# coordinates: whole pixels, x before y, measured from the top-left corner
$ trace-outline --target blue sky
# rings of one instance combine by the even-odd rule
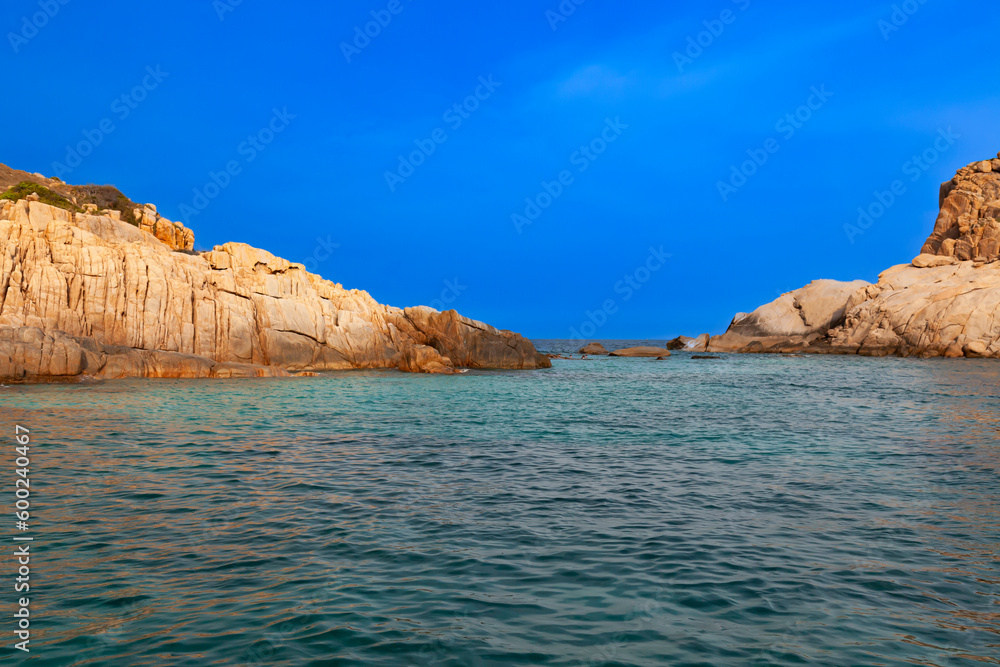
[[[326,3],[211,0],[158,3],[9,0],[3,7],[0,58],[6,77],[0,162],[77,182],[110,183],[194,228],[200,248],[233,240],[260,246],[388,304],[452,306],[466,315],[535,337],[645,338],[724,331],[734,312],[751,309],[817,277],[875,280],[880,270],[912,258],[933,226],[939,183],[973,160],[994,157],[1000,148],[1000,77],[994,56],[1000,6],[986,3],[960,12],[945,2],[764,3],[758,0],[720,0],[710,3],[513,1],[498,3],[411,0]],[[860,229],[858,207],[876,212],[896,180],[899,194]]]

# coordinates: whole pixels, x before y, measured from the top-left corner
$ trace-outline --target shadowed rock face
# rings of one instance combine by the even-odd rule
[[[415,372],[453,372],[455,367],[522,369],[549,368],[550,362],[522,336],[462,317],[453,311],[439,313],[428,308],[399,309],[379,304],[364,291],[345,289],[267,252],[234,242],[201,254],[178,253],[151,231],[121,222],[117,217],[74,213],[34,201],[0,202],[0,378],[39,379],[50,377],[223,377],[285,375],[289,371],[318,371],[363,368],[395,368]]]
[[[711,338],[710,351],[775,352],[798,351],[841,354],[967,357],[1000,357],[1000,176],[1000,159],[977,162],[961,169],[953,180],[941,185],[941,209],[935,227],[920,253],[910,264],[895,266],[881,273],[877,284],[817,281],[804,288],[791,292],[747,315],[737,315],[726,334]]]

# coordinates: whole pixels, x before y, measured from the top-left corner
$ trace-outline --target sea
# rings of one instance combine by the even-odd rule
[[[138,380],[0,387],[3,564],[0,576],[0,663],[34,665],[525,666],[824,665],[1000,665],[1000,365],[997,361],[778,355],[674,355],[664,360],[598,357],[555,359],[549,371],[474,371],[454,376],[411,375],[392,371],[339,372],[292,379],[210,380]],[[15,482],[28,467],[30,518],[17,527]],[[30,592],[16,592],[16,549],[29,545]],[[30,654],[16,649],[20,597],[28,597]],[[536,341],[544,352],[572,354],[581,341]],[[16,433],[27,433],[29,466],[17,450]],[[604,341],[609,350],[641,342]]]

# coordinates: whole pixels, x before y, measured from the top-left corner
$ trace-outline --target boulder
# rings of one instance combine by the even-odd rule
[[[843,282],[831,280],[817,280],[804,287],[782,295],[774,301],[758,308],[749,314],[737,314],[724,335],[711,337],[706,351],[742,351],[755,341],[766,349],[777,346],[783,349],[802,347],[825,335],[831,328],[843,321],[849,300],[856,294],[871,285],[864,281]]]
[[[592,342],[578,350],[578,354],[595,355],[606,355],[609,353],[601,343]]]
[[[667,357],[671,356],[671,352],[664,348],[645,346],[635,347],[612,351],[609,356],[616,357],[648,357],[652,358],[661,357]]]
[[[667,342],[665,347],[669,350],[679,350],[684,349],[687,344],[695,339],[681,335]]]
[[[912,260],[911,264],[915,267],[922,268],[930,268],[955,264],[958,261],[953,258],[954,257],[930,254],[920,254]]]
[[[711,337],[708,333],[697,336],[697,338],[689,340],[683,349],[686,351],[706,351],[710,342]]]
[[[413,345],[406,348],[403,353],[399,365],[399,369],[405,372],[439,374],[450,374],[456,372],[451,360],[440,355],[434,348],[424,345]]]

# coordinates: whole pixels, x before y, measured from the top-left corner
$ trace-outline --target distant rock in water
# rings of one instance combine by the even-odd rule
[[[54,179],[25,180],[25,174],[0,165],[0,185],[16,182],[0,200],[0,378],[27,381],[88,376],[103,378],[140,377],[232,377],[283,376],[293,372],[392,367],[411,372],[450,373],[459,368],[534,369],[551,367],[551,362],[520,335],[465,318],[454,311],[441,313],[426,307],[400,309],[380,304],[364,291],[348,289],[306,271],[304,267],[242,243],[229,243],[195,254],[190,230],[160,218],[151,204],[132,209],[136,221],[127,223],[121,210],[78,205],[83,191]],[[129,207],[116,194],[101,189],[91,196],[103,203],[116,200],[127,214]]]
[[[695,339],[681,335],[667,342],[665,347],[669,350],[674,351],[683,349],[688,343]]]
[[[708,351],[769,352],[796,352],[937,357],[1000,357],[1000,154],[997,159],[980,161],[960,169],[954,178],[940,187],[940,211],[933,231],[919,254],[910,264],[893,266],[882,273],[877,284],[821,280],[789,293],[747,315],[737,315],[725,334],[711,338]]]
[[[702,334],[695,338],[688,337],[683,335],[671,340],[666,345],[666,349],[674,351],[682,350],[685,351],[703,351],[707,348],[710,338],[710,334]]]
[[[644,346],[635,347],[616,350],[610,353],[610,357],[649,357],[653,358],[660,357],[667,357],[671,356],[671,352],[664,348]]]
[[[608,355],[608,352],[602,344],[594,342],[588,344],[579,350],[578,351],[579,354],[596,355]]]

